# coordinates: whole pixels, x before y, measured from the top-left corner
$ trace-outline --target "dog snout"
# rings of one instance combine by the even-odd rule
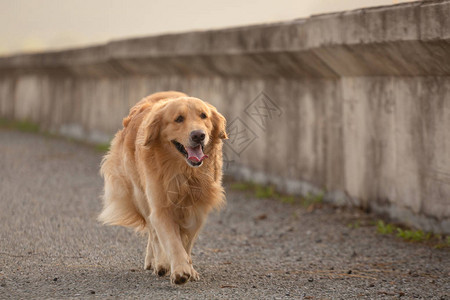
[[[191,140],[196,143],[202,143],[205,139],[205,132],[202,130],[195,130],[191,132],[190,135]]]

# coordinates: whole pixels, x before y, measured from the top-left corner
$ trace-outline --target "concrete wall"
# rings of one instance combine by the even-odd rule
[[[179,90],[208,101],[217,106],[228,119],[230,139],[226,144],[225,171],[238,177],[264,183],[271,182],[287,192],[302,193],[325,191],[328,200],[343,204],[353,204],[383,212],[405,223],[428,230],[450,233],[450,1],[430,1],[316,16],[290,22],[215,31],[195,32],[110,42],[106,45],[82,49],[0,58],[0,116],[4,118],[26,120],[38,123],[45,129],[65,135],[95,141],[107,141],[119,127],[130,106],[147,94],[162,90]]]

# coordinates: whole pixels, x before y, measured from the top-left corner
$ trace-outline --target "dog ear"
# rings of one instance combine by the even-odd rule
[[[143,138],[143,145],[148,146],[152,142],[158,139],[160,135],[160,133],[165,105],[160,105],[156,104],[152,109],[151,113],[144,119],[143,124],[144,135]]]
[[[212,120],[213,128],[212,133],[213,137],[223,139],[228,139],[228,136],[226,132],[226,120],[224,116],[218,112],[216,108],[211,105],[210,104],[210,108],[212,113]]]

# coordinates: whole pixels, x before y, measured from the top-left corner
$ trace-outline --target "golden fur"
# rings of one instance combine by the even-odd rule
[[[99,216],[99,220],[106,224],[127,226],[149,235],[144,269],[152,269],[161,276],[170,271],[171,281],[178,284],[199,278],[198,273],[192,268],[191,251],[194,243],[208,213],[211,209],[220,207],[224,202],[224,193],[221,182],[222,174],[222,139],[227,138],[225,130],[225,118],[211,105],[201,100],[179,92],[160,92],[144,98],[131,109],[129,114],[123,121],[123,129],[119,130],[112,141],[110,150],[103,159],[100,172],[104,178],[103,210]],[[185,146],[190,143],[190,133],[195,130],[203,130],[206,134],[204,142],[204,154],[208,155],[200,167],[193,167],[174,145],[173,139]],[[177,116],[183,116],[183,122],[176,122]]]

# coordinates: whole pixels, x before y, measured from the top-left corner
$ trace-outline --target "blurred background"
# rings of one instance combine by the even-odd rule
[[[0,299],[131,298],[190,299],[370,299],[391,298],[450,299],[450,0],[407,1],[403,0],[341,0],[217,1],[195,0],[0,0]],[[177,90],[210,102],[226,117],[228,126],[223,156],[227,205],[220,213],[212,214],[194,249],[194,261],[202,279],[182,290],[169,287],[169,281],[155,278],[143,268],[146,240],[122,228],[102,226],[96,219],[101,209],[102,179],[98,174],[100,162],[130,108],[143,97],[164,90]]]
[[[270,22],[275,22],[307,17],[311,15],[355,9],[365,7],[396,4],[410,0],[366,0],[362,1],[346,0],[305,0],[301,1],[291,0],[273,1],[269,0],[255,1],[242,1],[238,0],[220,1],[195,0],[191,1],[170,0],[166,1],[154,0],[135,0],[131,1],[113,0],[82,1],[76,0],[38,0],[34,1],[24,0],[0,0],[0,56],[18,52],[31,52],[82,46],[103,43],[109,40],[166,33],[229,27]]]

